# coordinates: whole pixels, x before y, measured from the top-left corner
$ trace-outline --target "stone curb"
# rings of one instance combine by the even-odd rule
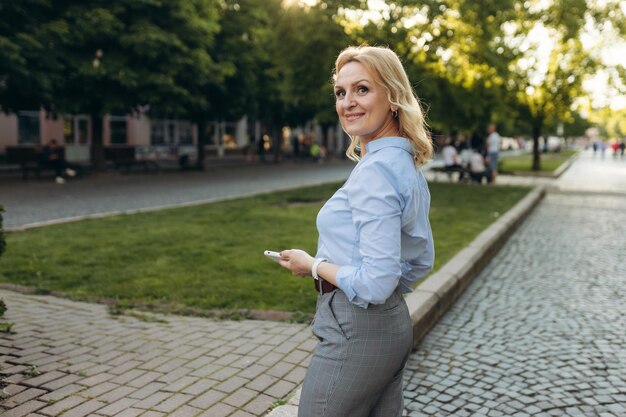
[[[524,198],[481,233],[466,247],[457,254],[435,273],[431,275],[411,293],[405,297],[413,323],[414,333],[414,347],[418,345],[421,340],[461,295],[471,282],[496,254],[506,241],[533,210],[546,194],[545,188],[541,186],[535,188]],[[266,417],[297,417],[300,390],[299,388],[286,405],[279,406],[270,412]]]

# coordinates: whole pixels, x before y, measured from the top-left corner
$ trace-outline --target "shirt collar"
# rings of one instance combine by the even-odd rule
[[[387,147],[395,147],[403,149],[413,155],[414,151],[412,145],[408,139],[401,137],[393,136],[395,137],[385,137],[374,140],[366,144],[366,155]]]

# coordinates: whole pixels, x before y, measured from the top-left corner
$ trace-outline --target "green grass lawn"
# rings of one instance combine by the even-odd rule
[[[533,156],[532,151],[521,155],[515,156],[502,157],[499,167],[499,171],[508,172],[518,171],[532,173],[532,162]],[[554,171],[562,164],[575,154],[578,152],[574,150],[563,150],[558,153],[542,153],[540,157],[541,165],[541,170],[538,172],[546,173],[550,173]]]
[[[121,308],[137,307],[159,311],[207,313],[214,309],[232,311],[243,309],[277,310],[310,313],[314,311],[316,296],[311,279],[298,278],[264,257],[263,251],[297,247],[314,254],[317,240],[315,218],[325,199],[331,196],[340,184],[332,184],[199,206],[71,223],[7,234],[7,251],[0,260],[0,281],[28,286],[38,293],[61,291],[70,298],[93,301],[112,300]],[[486,187],[450,184],[431,184],[431,217],[436,249],[436,267],[441,266],[497,218],[525,195],[529,189],[518,187]]]

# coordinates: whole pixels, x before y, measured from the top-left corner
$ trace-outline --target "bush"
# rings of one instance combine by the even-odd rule
[[[3,217],[2,213],[4,212],[4,209],[2,205],[0,205],[0,257],[4,251],[6,247],[6,243],[4,235],[3,226]]]

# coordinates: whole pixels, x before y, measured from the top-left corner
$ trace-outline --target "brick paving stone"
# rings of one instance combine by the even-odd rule
[[[164,391],[173,392],[178,392],[195,383],[200,379],[196,377],[185,376],[170,384],[166,384],[166,385],[163,389]]]
[[[94,415],[93,414],[94,411],[98,411],[99,414],[101,409],[106,406],[106,403],[96,400],[91,400],[77,406],[62,414],[63,417],[81,417]]]
[[[152,408],[156,410],[164,412],[169,413],[186,403],[193,399],[194,397],[186,394],[176,393],[164,401],[157,405]]]
[[[110,382],[118,384],[126,384],[138,378],[146,373],[147,371],[140,369],[130,369],[122,374],[110,380]]]
[[[246,385],[247,388],[261,392],[263,392],[267,388],[276,382],[278,379],[274,377],[267,375],[263,374],[256,378],[252,381]]]
[[[268,389],[265,390],[264,393],[277,399],[285,398],[296,386],[294,383],[286,381],[279,381]]]
[[[267,374],[273,376],[280,378],[284,376],[294,368],[294,365],[290,363],[284,362],[280,362],[269,368],[266,372]]]
[[[196,395],[200,394],[215,386],[219,382],[217,381],[203,378],[188,386],[181,391],[187,394]]]
[[[219,384],[214,387],[216,390],[221,391],[226,393],[230,393],[238,389],[243,386],[249,382],[249,380],[241,377],[234,376],[230,378]]]
[[[125,386],[121,386],[98,396],[98,399],[104,401],[109,402],[113,402],[130,395],[137,390],[133,388]]]
[[[267,366],[264,366],[256,364],[252,364],[236,375],[246,378],[251,379],[252,379],[265,372],[268,368]]]
[[[285,380],[298,384],[302,383],[306,374],[306,368],[298,366],[293,369],[286,375],[284,377]]]
[[[68,374],[68,375],[52,381],[45,384],[41,385],[41,387],[47,390],[56,390],[61,388],[67,385],[72,384],[84,378],[77,375],[72,374]]]
[[[103,382],[99,384],[86,389],[81,392],[82,395],[89,397],[97,397],[113,390],[120,387],[119,385],[108,382]]]
[[[134,407],[139,408],[149,409],[171,397],[176,394],[162,392],[159,391],[152,394],[134,405]]]
[[[46,403],[39,401],[35,400],[31,400],[21,405],[10,410],[6,411],[2,414],[2,417],[22,417],[30,415],[31,413],[40,409],[47,405]]]
[[[185,367],[180,367],[167,373],[160,377],[156,381],[169,383],[174,382],[182,377],[187,375],[198,376],[200,375],[195,375],[195,373],[192,369]]]
[[[167,358],[168,360],[160,365],[151,370],[162,373],[168,373],[180,368],[189,361],[185,359],[175,358]],[[143,365],[144,369],[147,369],[147,363]]]
[[[257,391],[253,391],[245,388],[240,388],[226,398],[222,400],[222,402],[235,407],[239,408],[245,404],[258,395]]]
[[[145,412],[145,410],[141,409],[132,408],[128,408],[115,415],[115,417],[136,417]]]
[[[6,395],[11,396],[15,395],[27,389],[27,387],[20,385],[12,384],[14,385],[9,385],[5,387],[4,387],[3,391]]]
[[[98,409],[98,414],[109,416],[113,416],[121,412],[125,409],[132,407],[135,404],[141,400],[129,398],[123,398],[114,402],[99,410]]]
[[[192,407],[184,405],[176,410],[172,413],[168,414],[169,417],[194,417],[201,413],[203,411],[202,410]]]
[[[237,411],[230,416],[232,417],[255,417],[255,415],[241,410],[239,410]]]
[[[40,396],[47,392],[44,390],[34,388],[30,388],[25,390],[3,402],[2,405],[8,408],[13,408],[28,401]]]
[[[253,399],[253,400],[245,405],[243,409],[248,412],[255,416],[259,416],[263,414],[272,404],[276,399],[267,395],[261,394]]]
[[[54,380],[58,379],[67,375],[66,373],[57,371],[52,371],[21,381],[21,384],[29,386],[37,387],[42,386],[47,383]]]
[[[95,386],[103,382],[110,380],[116,376],[108,373],[99,373],[83,379],[82,379],[77,382],[78,384],[86,386],[91,387]]]
[[[83,397],[76,395],[72,395],[54,403],[40,410],[39,409],[39,413],[49,416],[56,416],[87,401],[87,399]]]
[[[140,388],[156,380],[164,374],[156,372],[148,371],[143,374],[139,377],[127,382],[127,385],[136,388]]]
[[[205,376],[210,376],[210,378],[220,381],[226,381],[235,375],[240,371],[238,368],[228,367],[224,367],[215,372],[210,373]],[[210,368],[206,367],[203,369],[207,370]]]
[[[166,391],[167,384],[158,382],[153,382],[137,390],[132,391],[128,395],[128,397],[133,398],[140,399],[144,399],[157,392],[162,390]]]
[[[195,407],[202,409],[206,409],[221,400],[227,396],[227,394],[222,392],[211,389],[200,396],[189,402],[189,405]]]
[[[201,417],[225,417],[231,415],[235,408],[223,403],[217,403],[198,416]]]
[[[155,411],[147,411],[146,413],[141,415],[141,417],[160,417],[165,416],[165,413],[163,413]]]

